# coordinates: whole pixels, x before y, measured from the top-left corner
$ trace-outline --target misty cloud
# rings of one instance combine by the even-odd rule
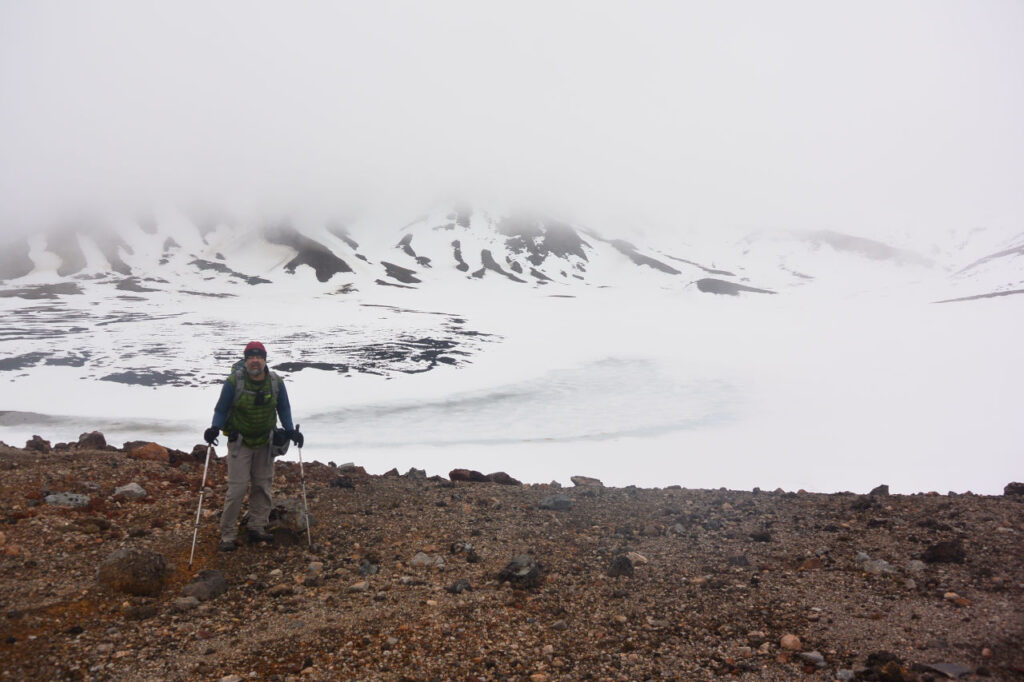
[[[530,2],[506,3],[445,2],[305,3],[3,2],[0,13],[0,217],[6,230],[50,219],[70,209],[142,211],[162,203],[270,213],[364,211],[405,216],[442,197],[540,206],[597,223],[629,223],[630,228],[687,230],[738,226],[831,229],[872,236],[984,226],[1020,229],[1024,180],[1024,98],[1018,68],[1024,61],[1024,7],[1012,1],[868,3],[839,7],[811,2],[674,3]]]

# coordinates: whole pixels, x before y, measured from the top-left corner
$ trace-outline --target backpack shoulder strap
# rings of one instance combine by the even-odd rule
[[[280,376],[275,372],[268,369],[269,377],[270,375],[272,393],[274,402],[276,403],[278,398],[280,388],[281,380]]]
[[[237,403],[244,391],[245,387],[245,378],[246,374],[244,366],[243,367],[235,367],[232,373],[234,378],[235,388],[233,404]]]

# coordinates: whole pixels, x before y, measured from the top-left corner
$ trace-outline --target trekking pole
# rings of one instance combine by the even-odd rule
[[[199,526],[201,509],[205,490],[205,484],[209,462],[213,444],[210,443],[207,450],[200,490],[199,504],[197,508],[196,518],[189,562],[189,568],[191,568],[193,561]]]
[[[299,463],[304,515],[307,534],[308,546],[312,549],[308,509],[306,495],[306,491],[302,458],[301,454],[302,450],[301,445],[298,448],[298,459]],[[299,433],[300,426],[296,425],[295,431]]]

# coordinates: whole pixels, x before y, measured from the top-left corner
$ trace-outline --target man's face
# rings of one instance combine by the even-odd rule
[[[266,362],[264,358],[258,355],[250,355],[245,360],[246,369],[249,375],[254,378],[257,378],[263,374],[266,366]]]

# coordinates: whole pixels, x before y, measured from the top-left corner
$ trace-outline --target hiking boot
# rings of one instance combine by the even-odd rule
[[[269,543],[274,541],[274,535],[262,530],[248,530],[248,539],[250,543],[267,542]]]
[[[218,550],[222,552],[233,552],[237,549],[237,545],[235,541],[229,541],[223,540],[219,543]]]

